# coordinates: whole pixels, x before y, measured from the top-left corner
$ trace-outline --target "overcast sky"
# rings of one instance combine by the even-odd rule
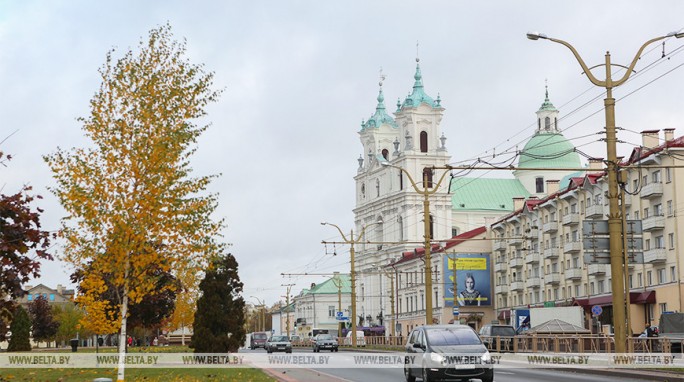
[[[225,237],[238,261],[246,300],[255,303],[254,295],[270,305],[286,293],[282,284],[296,283],[293,294],[324,277],[282,277],[281,273],[349,272],[348,248],[337,246],[335,258],[320,242],[340,239],[335,229],[318,224],[324,220],[340,225],[347,233],[353,226],[354,180],[362,148],[358,136],[361,121],[375,112],[379,70],[387,77],[383,88],[388,111],[410,92],[418,54],[426,92],[434,98],[439,94],[446,109],[442,125],[453,162],[467,161],[520,144],[534,132],[536,112],[543,100],[546,78],[552,103],[560,110],[565,136],[591,156],[605,157],[605,144],[597,141],[604,124],[601,91],[589,83],[568,49],[547,41],[529,41],[524,34],[534,30],[572,43],[591,67],[603,63],[605,51],[610,50],[613,63],[628,65],[643,41],[684,28],[684,2],[680,1],[354,1],[0,1],[0,141],[0,150],[15,157],[0,173],[2,193],[11,194],[27,183],[46,198],[39,202],[45,230],[57,230],[64,212],[47,187],[55,184],[41,157],[57,149],[87,146],[77,117],[87,116],[88,102],[99,86],[98,72],[109,49],[134,47],[152,29],[169,21],[176,38],[186,38],[190,59],[216,73],[216,86],[226,90],[218,102],[208,109],[211,126],[201,139],[192,165],[199,174],[223,174],[209,189],[220,194],[218,216],[227,218]],[[645,51],[631,81],[615,90],[617,125],[627,130],[619,132],[619,153],[625,155],[641,140],[637,132],[648,129],[676,128],[675,135],[684,135],[684,40],[671,39]],[[68,285],[69,268],[58,261],[43,265],[41,282],[49,286]],[[601,67],[593,73],[604,79]]]

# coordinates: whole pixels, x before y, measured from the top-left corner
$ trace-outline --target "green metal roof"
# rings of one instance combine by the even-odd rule
[[[464,178],[456,178],[451,181],[452,205],[453,209],[459,211],[482,210],[505,211],[513,211],[513,197],[522,197],[526,198],[530,196],[529,192],[525,188],[517,179]]]
[[[379,128],[382,124],[387,124],[394,128],[398,128],[398,124],[396,122],[392,117],[387,114],[386,109],[384,103],[384,97],[383,92],[381,87],[377,98],[378,104],[377,104],[375,113],[366,121],[362,121],[361,130],[373,128]]]
[[[316,285],[308,291],[308,294],[338,294],[338,285],[335,277],[331,277],[331,278],[321,283]],[[340,274],[338,279],[340,280],[341,284],[341,294],[351,294],[351,283],[349,275],[344,275]]]
[[[422,81],[422,76],[419,64],[417,64],[416,71],[414,78],[415,80],[412,93],[408,95],[401,106],[402,107],[418,107],[421,103],[425,103],[434,108],[438,108],[442,106],[440,105],[441,99],[438,97],[437,101],[425,93]]]
[[[581,164],[579,156],[571,142],[566,139],[561,133],[537,132],[527,143],[520,155],[518,166],[520,168],[579,168]]]

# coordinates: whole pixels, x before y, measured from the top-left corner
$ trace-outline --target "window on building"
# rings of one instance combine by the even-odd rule
[[[661,183],[660,171],[659,170],[652,172],[652,182],[655,183]]]
[[[667,207],[667,216],[673,216],[673,207],[672,200],[668,200],[666,203]]]
[[[649,216],[649,208],[647,207],[643,209],[643,219],[647,219]]]
[[[420,151],[423,153],[427,153],[428,151],[428,133],[424,131],[423,130],[420,134]]]
[[[328,309],[328,313],[329,317],[335,317],[336,313],[335,306],[329,306]]]
[[[655,204],[653,207],[653,212],[654,216],[663,216],[662,204]]]
[[[545,130],[547,130],[547,131],[551,130],[551,121],[550,117],[545,117]]]
[[[671,266],[670,269],[670,281],[672,282],[676,282],[678,278],[677,277],[676,272],[676,268],[675,266]]]
[[[659,309],[661,314],[662,314],[668,311],[667,308],[667,303],[659,303]]]
[[[376,179],[375,183],[376,187],[376,197],[379,197],[380,195],[380,183],[379,179]]]
[[[641,185],[642,187],[647,185],[648,183],[648,175],[644,175],[642,178],[642,185]]]
[[[650,250],[651,248],[651,243],[650,239],[646,239],[645,241],[644,239],[644,250]]]
[[[544,178],[542,177],[536,177],[535,180],[535,187],[536,193],[543,193],[544,191]]]
[[[665,268],[659,268],[661,269],[657,269],[657,278],[658,284],[663,284],[667,282],[666,277],[666,272]]]
[[[633,287],[633,274],[629,274],[628,279],[629,288],[632,289]]]
[[[634,179],[633,182],[633,190],[635,191],[639,189],[639,183],[638,179]]]
[[[639,211],[634,211],[634,220],[639,220]]]
[[[580,295],[580,287],[579,285],[575,285],[574,288],[575,290],[574,291],[575,297],[579,297]]]
[[[452,227],[452,237],[458,236],[459,232],[459,229],[456,227]]]
[[[55,294],[50,294],[49,296],[49,300],[51,301],[55,301]]]
[[[381,153],[382,153],[382,155],[385,160],[389,160],[389,151],[387,149],[383,149]]]
[[[671,182],[671,169],[669,168],[665,168],[665,175],[666,181],[667,183]]]
[[[674,249],[674,233],[669,233],[668,236],[669,245],[669,249]]]
[[[664,249],[665,247],[664,241],[664,237],[661,235],[655,237],[654,242],[655,248],[660,249]]]
[[[28,294],[27,296],[27,300],[30,301],[34,300],[33,299],[33,295],[32,294]]]
[[[643,286],[642,273],[640,272],[638,273],[637,274],[637,279],[638,287],[642,287]]]
[[[647,286],[652,286],[653,284],[652,271],[648,270],[650,271],[647,271],[647,276],[646,274],[647,280]]]
[[[590,285],[590,292],[592,295],[595,294],[595,286],[594,282],[591,282]]]

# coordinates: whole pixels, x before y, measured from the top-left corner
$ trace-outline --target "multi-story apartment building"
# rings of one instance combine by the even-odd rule
[[[584,307],[589,321],[591,306],[598,305],[603,307],[601,322],[612,322],[611,267],[600,260],[608,255],[584,247],[582,240],[589,232],[583,232],[583,220],[606,220],[608,212],[608,184],[600,160],[592,160],[587,172],[570,175],[566,186],[542,198],[516,199],[516,210],[492,225],[494,262],[506,266],[495,267],[495,302],[499,318],[506,319],[511,309],[555,305],[578,305]],[[661,141],[656,130],[642,132],[642,146],[634,149],[629,158],[622,162],[621,187],[625,192],[621,204],[624,208],[626,220],[641,220],[643,228],[642,239],[643,249],[637,247],[627,268],[627,281],[630,291],[629,312],[632,332],[637,333],[643,330],[644,323],[655,323],[664,311],[681,311],[683,306],[681,256],[677,243],[683,234],[678,211],[684,201],[683,186],[677,186],[676,179],[684,176],[681,168],[676,167],[684,156],[684,137],[674,139],[674,129],[666,129]]]

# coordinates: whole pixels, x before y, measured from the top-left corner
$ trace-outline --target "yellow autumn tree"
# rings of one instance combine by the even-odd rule
[[[178,276],[182,286],[182,290],[176,296],[174,311],[165,326],[168,331],[172,331],[181,330],[181,344],[185,346],[185,335],[186,329],[193,327],[194,318],[196,309],[197,299],[199,295],[198,280],[196,273],[187,272],[183,272]]]
[[[223,246],[218,240],[223,221],[214,221],[211,216],[217,206],[217,195],[206,193],[206,188],[215,175],[194,176],[189,161],[196,148],[197,138],[208,128],[199,121],[206,115],[205,106],[217,100],[220,91],[213,90],[213,73],[205,71],[202,65],[192,64],[186,57],[186,44],[173,39],[169,24],[150,30],[148,39],[142,39],[137,48],[126,51],[121,58],[114,60],[115,49],[109,52],[100,71],[101,85],[91,100],[89,116],[81,119],[85,136],[92,141],[92,146],[83,148],[59,149],[45,158],[58,184],[52,189],[67,212],[61,232],[65,242],[63,259],[86,274],[81,283],[84,292],[79,301],[98,328],[107,327],[120,329],[118,382],[124,380],[124,350],[128,306],[138,302],[156,287],[156,279],[145,276],[152,265],[173,274],[195,270],[194,274],[205,267],[211,257],[221,252]],[[117,292],[118,314],[111,318],[106,312],[112,308],[100,298],[105,289],[104,276]]]

